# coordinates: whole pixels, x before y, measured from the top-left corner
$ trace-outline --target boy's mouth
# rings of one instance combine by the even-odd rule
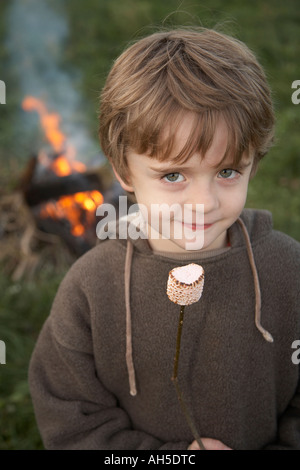
[[[210,228],[213,224],[207,224],[201,225],[194,223],[190,223],[192,224],[182,222],[183,227],[191,230],[194,231],[202,230],[206,230]]]

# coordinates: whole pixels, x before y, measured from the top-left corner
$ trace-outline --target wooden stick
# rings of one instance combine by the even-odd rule
[[[184,305],[182,305],[180,309],[180,313],[178,326],[176,346],[176,351],[174,361],[174,366],[172,380],[174,383],[179,402],[188,424],[191,430],[193,435],[199,446],[201,450],[206,450],[204,445],[198,433],[194,420],[190,414],[185,402],[181,389],[179,385],[177,376],[178,372],[179,361],[181,340],[182,331],[184,315]]]

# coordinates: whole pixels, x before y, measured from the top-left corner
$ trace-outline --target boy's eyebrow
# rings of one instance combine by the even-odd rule
[[[191,169],[191,167],[187,165],[182,165],[177,162],[173,162],[175,163],[170,162],[167,166],[158,168],[150,166],[149,169],[157,173],[168,173],[168,172],[177,170],[180,171],[186,171],[190,169]],[[222,162],[222,161],[217,165],[213,167],[217,168],[238,168],[242,170],[246,169],[248,167],[253,164],[253,159],[248,159],[250,160],[241,160],[239,163],[235,164],[232,162]]]
[[[149,166],[150,170],[151,170],[158,173],[167,173],[176,169],[181,170],[179,171],[184,171],[190,168],[191,167],[179,165],[181,164],[173,162],[175,163],[170,162],[168,165],[168,166],[158,168]]]
[[[225,158],[224,162],[222,159],[217,165],[214,165],[215,168],[230,168],[232,169],[237,168],[242,170],[247,168],[248,167],[253,164],[253,158],[242,157],[239,161],[235,163],[234,161],[226,160]]]
[[[240,169],[244,169],[250,166],[251,164],[252,166],[253,160],[249,160],[245,161],[241,160],[240,162],[235,165],[233,164],[232,164],[228,166],[235,167],[236,167]],[[223,166],[222,164],[221,166]]]

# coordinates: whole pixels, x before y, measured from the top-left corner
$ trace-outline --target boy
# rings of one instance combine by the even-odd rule
[[[140,236],[124,238],[111,234],[75,263],[60,286],[51,313],[42,330],[31,361],[29,379],[37,421],[47,449],[200,449],[182,413],[171,378],[176,338],[178,308],[166,296],[166,285],[170,269],[193,262],[203,265],[205,273],[204,291],[200,301],[188,307],[182,335],[178,378],[189,408],[206,449],[300,449],[300,417],[299,366],[292,359],[292,344],[300,338],[299,290],[300,244],[286,235],[272,230],[270,213],[244,209],[249,179],[255,174],[259,160],[268,152],[273,140],[274,118],[270,93],[263,71],[248,48],[238,41],[216,31],[203,29],[199,31],[176,30],[156,33],[135,43],[122,54],[112,67],[101,97],[100,130],[101,144],[123,189],[133,194],[141,208],[142,220]],[[161,204],[170,208],[176,203],[176,211],[169,211],[169,233],[165,235],[163,210],[159,216],[152,209]],[[186,207],[190,210],[188,217],[181,217]]]

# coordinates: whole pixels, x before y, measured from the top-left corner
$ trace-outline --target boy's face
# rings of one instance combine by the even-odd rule
[[[148,224],[148,236],[150,245],[156,250],[175,252],[202,249],[202,251],[221,248],[227,246],[227,230],[236,221],[245,205],[249,180],[254,157],[245,155],[238,166],[233,168],[230,158],[220,164],[227,145],[227,129],[225,123],[220,121],[216,129],[215,135],[211,146],[203,159],[197,153],[184,163],[176,164],[171,159],[161,162],[146,155],[140,155],[129,151],[128,158],[129,175],[127,184],[117,176],[123,188],[127,191],[134,193],[138,203],[142,205],[142,212],[147,212],[146,217]],[[180,151],[189,135],[193,122],[191,116],[186,115],[179,127],[174,148],[174,157]],[[169,233],[163,221],[164,217],[162,207],[163,203],[170,207],[175,204],[176,210],[168,213]],[[158,205],[160,205],[159,219],[161,223],[157,223],[157,217]],[[166,237],[162,239],[161,234]]]

